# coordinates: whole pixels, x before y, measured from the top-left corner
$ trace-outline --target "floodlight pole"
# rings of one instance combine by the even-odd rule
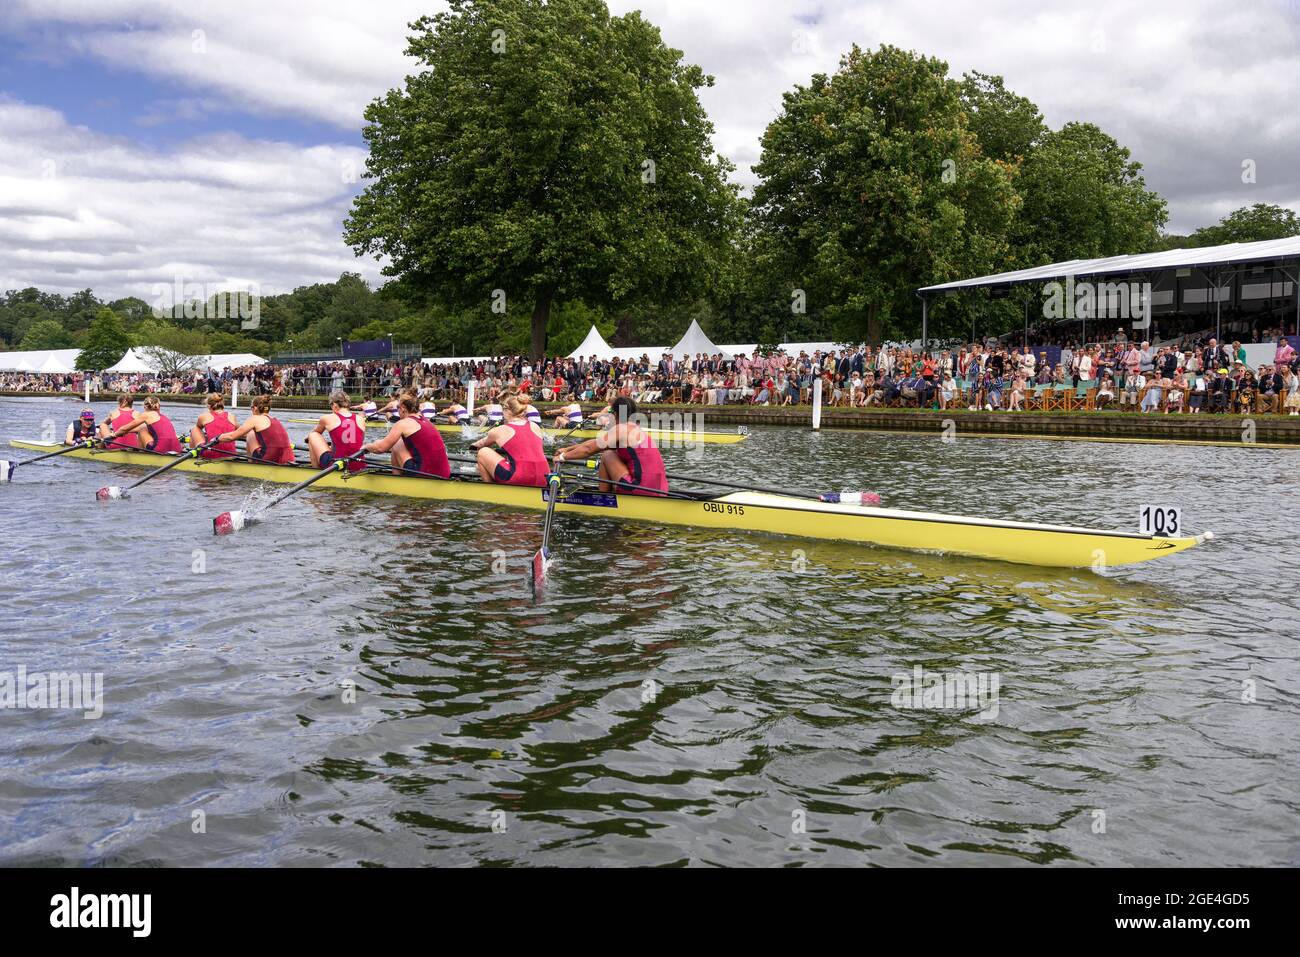
[[[920,295],[922,307],[922,326],[921,349],[922,356],[926,353],[928,341],[928,300],[925,294],[921,293]]]

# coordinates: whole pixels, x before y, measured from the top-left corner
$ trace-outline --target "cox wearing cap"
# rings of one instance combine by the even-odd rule
[[[65,433],[64,445],[72,445],[84,441],[88,441],[94,438],[96,433],[95,413],[88,408],[82,411],[79,417],[70,423]]]

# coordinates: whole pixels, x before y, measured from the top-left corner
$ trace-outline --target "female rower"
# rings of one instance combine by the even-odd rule
[[[69,446],[82,442],[91,441],[98,435],[93,410],[85,408],[80,414],[79,418],[71,422],[66,430],[64,444]]]
[[[575,428],[581,424],[585,417],[581,405],[576,402],[560,407],[554,421],[555,428]]]
[[[542,414],[532,401],[531,396],[527,393],[521,393],[519,397],[524,404],[524,415],[526,419],[540,429],[542,421]]]
[[[562,461],[583,459],[600,452],[599,476],[601,492],[615,489],[650,495],[668,491],[668,482],[661,454],[650,435],[633,420],[637,413],[636,402],[629,397],[619,396],[604,412],[612,421],[594,438],[560,450],[553,456],[557,472]]]
[[[174,427],[169,418],[160,412],[160,399],[155,395],[148,395],[144,401],[144,412],[121,425],[113,428],[105,438],[105,443],[120,446],[116,438],[130,434],[137,435],[141,445],[145,450],[161,453],[178,453],[182,450]]]
[[[118,396],[118,409],[108,420],[100,425],[99,429],[101,438],[106,438],[117,429],[135,420],[132,396],[124,393]],[[139,441],[136,434],[132,432],[116,440],[114,444],[119,448],[139,448]]]
[[[470,426],[470,412],[465,406],[453,402],[441,413],[447,420],[451,424],[462,426]]]
[[[418,402],[413,395],[404,395],[399,401],[400,418],[384,438],[364,445],[365,452],[379,454],[390,453],[395,472],[450,478],[450,464],[441,434],[434,425],[419,414]]]
[[[506,484],[545,487],[548,470],[540,429],[526,417],[527,407],[524,399],[508,392],[501,399],[506,418],[504,423],[492,429],[472,446],[477,449],[477,466],[480,477],[485,481]]]
[[[481,406],[475,411],[483,413],[477,420],[478,425],[492,428],[501,425],[505,420],[505,412],[500,401],[492,401]]]
[[[191,447],[195,448],[217,439],[222,433],[235,430],[238,426],[235,416],[225,410],[222,394],[213,392],[206,397],[207,410],[198,415],[196,424],[190,432]],[[234,442],[227,442],[203,451],[200,456],[206,459],[224,458],[237,453],[237,447]]]
[[[353,455],[359,451],[365,443],[365,424],[361,416],[350,410],[350,396],[342,390],[336,390],[330,395],[331,411],[321,417],[313,430],[306,437],[312,466],[318,469],[327,467],[337,460]],[[349,472],[362,471],[366,466],[363,460],[353,460],[348,463]],[[325,440],[324,435],[329,434],[329,445]]]
[[[243,424],[232,430],[223,433],[217,437],[221,443],[232,442],[244,437],[249,458],[256,461],[278,464],[294,464],[295,460],[293,446],[282,423],[269,415],[272,399],[267,395],[260,395],[253,398],[251,405],[251,415]]]

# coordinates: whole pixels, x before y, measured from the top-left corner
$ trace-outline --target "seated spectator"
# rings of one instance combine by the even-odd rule
[[[1169,383],[1167,393],[1166,412],[1175,412],[1180,413],[1184,411],[1184,405],[1187,389],[1187,385],[1184,373],[1180,370],[1175,373],[1173,380],[1164,380]]]
[[[1211,413],[1222,413],[1230,411],[1232,407],[1236,384],[1229,374],[1227,368],[1221,368],[1214,374],[1212,380],[1207,378],[1207,386],[1208,408]]]
[[[1142,397],[1139,410],[1144,413],[1159,410],[1168,380],[1153,377],[1150,385]]]
[[[986,376],[985,390],[986,394],[986,402],[985,407],[986,411],[1002,410],[1002,397],[1005,386],[1004,378],[995,371],[991,370]]]
[[[1300,414],[1300,375],[1295,368],[1290,368],[1285,379],[1286,398],[1284,403],[1284,407],[1289,415],[1295,415]]]
[[[1285,388],[1285,381],[1282,375],[1271,366],[1263,363],[1260,368],[1257,387],[1261,411],[1270,414],[1275,414],[1281,411],[1280,402],[1281,394]]]
[[[949,403],[955,398],[957,391],[957,384],[953,377],[951,367],[945,370],[940,388],[939,396],[941,409],[947,409]]]
[[[1010,393],[1010,399],[1008,411],[1022,411],[1025,394],[1025,384],[1023,378],[1018,374],[1013,381]]]
[[[1136,410],[1146,383],[1146,377],[1139,372],[1132,372],[1126,376],[1123,391],[1120,397],[1120,404],[1121,410],[1126,406],[1130,406]]]
[[[1254,403],[1258,384],[1254,373],[1242,365],[1235,377],[1237,381],[1236,395],[1237,393],[1236,411],[1241,414],[1251,414],[1254,410]]]
[[[1101,410],[1114,400],[1115,396],[1115,383],[1109,371],[1105,371],[1102,376],[1095,399],[1096,409]]]

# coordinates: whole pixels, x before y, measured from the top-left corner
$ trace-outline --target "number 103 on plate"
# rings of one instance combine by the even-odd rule
[[[1139,522],[1139,535],[1174,536],[1180,534],[1182,529],[1181,511],[1178,507],[1150,505],[1143,505],[1140,511]]]

